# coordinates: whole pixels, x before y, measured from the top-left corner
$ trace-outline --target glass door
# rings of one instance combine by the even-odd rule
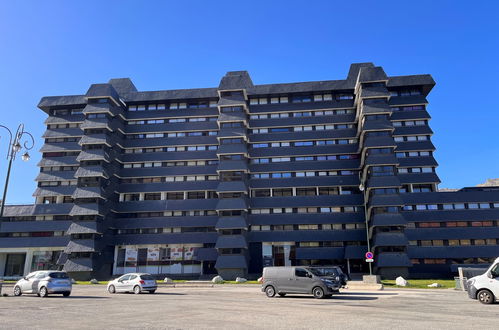
[[[18,253],[16,254],[7,254],[6,266],[5,269],[4,276],[8,277],[15,276],[23,276],[25,263],[26,255],[25,253]]]

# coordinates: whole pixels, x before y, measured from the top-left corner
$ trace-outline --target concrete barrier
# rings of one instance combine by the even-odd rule
[[[361,281],[348,281],[345,289],[348,290],[356,290],[364,291],[362,290],[369,291],[379,291],[384,289],[384,288],[383,284],[379,283],[368,283]]]
[[[204,287],[212,287],[215,285],[210,281],[185,281],[187,282],[168,283],[164,283],[158,282],[158,287],[172,287],[177,288]]]

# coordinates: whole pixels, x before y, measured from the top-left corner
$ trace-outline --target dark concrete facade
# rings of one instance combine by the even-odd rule
[[[247,71],[227,72],[217,88],[139,92],[129,79],[111,79],[107,84],[93,84],[84,95],[43,97],[38,106],[47,113],[45,139],[34,205],[8,206],[0,229],[0,275],[12,276],[21,271],[16,265],[26,252],[24,272],[43,267],[61,267],[79,278],[106,278],[113,274],[136,270],[179,277],[190,277],[218,273],[227,278],[260,273],[264,265],[341,264],[351,272],[367,272],[364,256],[368,244],[375,254],[374,271],[383,276],[449,276],[461,264],[485,264],[499,254],[499,188],[466,188],[456,192],[438,192],[438,181],[426,97],[435,84],[430,75],[387,76],[383,69],[370,63],[352,64],[346,80],[260,85],[254,85]]]

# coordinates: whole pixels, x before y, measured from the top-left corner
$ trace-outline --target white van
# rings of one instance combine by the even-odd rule
[[[497,258],[488,270],[483,274],[472,278],[467,281],[467,288],[468,294],[471,299],[478,299],[481,303],[486,304],[491,304],[498,300],[499,300],[499,258]]]
[[[311,267],[305,267],[294,266],[290,267],[266,267],[263,269],[262,292],[266,293],[267,297],[274,297],[276,293],[282,296],[289,294],[311,294],[316,298],[324,298],[331,297],[333,293],[338,292],[341,286],[341,282],[338,276],[332,277],[323,275],[323,273]]]

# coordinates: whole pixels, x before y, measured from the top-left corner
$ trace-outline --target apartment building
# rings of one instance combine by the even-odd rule
[[[0,276],[15,277],[37,269],[64,269],[78,279],[103,278],[134,271],[184,278],[194,278],[217,273],[228,279],[262,273],[262,267],[273,265],[341,265],[350,273],[365,273],[369,269],[364,257],[369,248],[374,254],[373,272],[388,278],[400,275],[418,277],[450,276],[461,265],[487,264],[499,255],[499,187],[464,188],[455,192],[439,192],[434,153],[427,97],[435,83],[430,75],[388,76],[382,68],[369,63],[351,64],[346,80],[254,85],[247,71],[228,72],[214,88],[150,91],[138,91],[130,79],[112,79],[106,84],[92,84],[84,95],[42,97],[38,107],[48,115],[36,192],[34,205],[7,206],[0,227]]]

